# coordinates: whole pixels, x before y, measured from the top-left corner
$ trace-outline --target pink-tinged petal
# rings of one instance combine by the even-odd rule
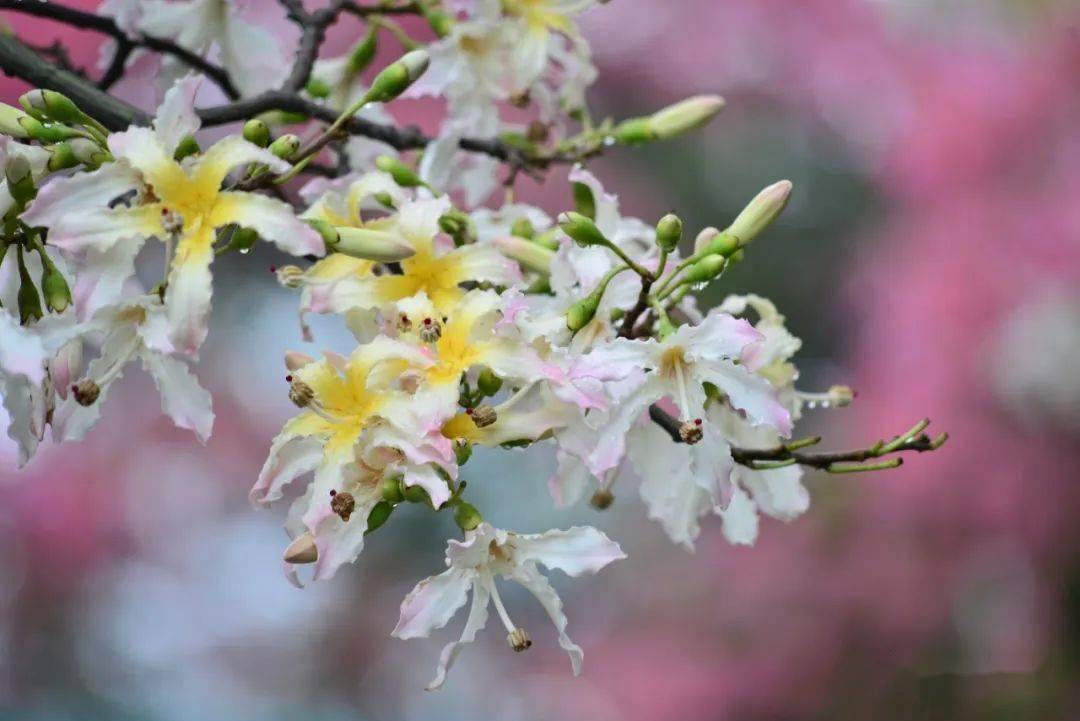
[[[731,501],[726,509],[716,509],[723,522],[723,533],[728,542],[736,545],[753,545],[758,535],[759,521],[755,505],[748,495],[742,488],[736,487]]]
[[[202,243],[197,239],[180,241],[192,244],[192,251],[181,260],[179,252],[169,275],[165,299],[166,311],[170,327],[170,338],[177,351],[195,358],[208,332],[207,326],[212,297],[212,278],[210,268],[213,250],[208,243]]]
[[[581,673],[584,655],[583,650],[570,639],[566,632],[567,619],[564,613],[561,600],[548,580],[533,566],[524,566],[517,569],[511,579],[527,589],[542,604],[558,633],[560,647],[567,652],[570,658],[573,673],[576,677]]]
[[[202,124],[195,112],[195,100],[203,81],[203,75],[188,74],[176,81],[172,87],[166,92],[163,100],[157,110],[153,125],[158,136],[165,148],[175,150],[184,137],[194,134]]]
[[[685,346],[688,359],[720,360],[725,358],[734,359],[740,358],[749,345],[760,344],[765,338],[747,321],[713,310],[698,326],[682,326],[670,340],[672,344]]]
[[[571,183],[580,183],[586,185],[592,192],[596,204],[595,220],[599,229],[610,238],[614,238],[620,220],[618,197],[605,191],[601,182],[590,172],[580,165],[575,165],[570,172],[568,178]]]
[[[600,380],[618,380],[634,373],[654,366],[656,357],[661,351],[660,344],[654,340],[630,340],[621,338],[600,346],[581,358],[575,365],[575,373],[580,377],[591,377]]]
[[[659,381],[654,374],[647,377],[646,381],[620,401],[611,411],[607,421],[598,428],[598,434],[594,449],[586,460],[586,465],[598,477],[615,467],[623,460],[627,446],[627,435],[631,428],[645,412],[649,405],[660,398],[662,391]]]
[[[629,447],[629,456],[635,472],[642,479],[640,494],[647,508],[649,518],[659,522],[670,539],[690,551],[694,549],[694,542],[700,532],[699,518],[711,509],[714,504],[710,494],[695,481],[691,468],[690,454],[685,445],[673,443],[670,438],[654,424],[648,423],[632,429]]]
[[[468,592],[476,576],[476,572],[467,569],[451,568],[441,574],[424,579],[409,593],[401,604],[399,620],[391,635],[397,638],[404,639],[427,637],[432,631],[444,627],[457,612],[466,603]]]
[[[809,493],[801,481],[803,470],[798,466],[790,466],[782,468],[760,471],[752,471],[741,467],[738,472],[741,483],[747,488],[760,511],[771,517],[784,521],[790,521],[804,513],[808,510],[810,503]]]
[[[473,583],[472,588],[472,600],[468,617],[460,639],[445,645],[440,655],[440,659],[434,679],[427,685],[426,690],[431,691],[439,689],[444,683],[448,672],[453,665],[463,645],[474,641],[477,633],[485,627],[487,621],[490,593],[486,585],[482,583]]]
[[[19,325],[18,321],[4,310],[0,310],[0,370],[9,375],[22,375],[34,384],[40,384],[44,378],[45,362],[48,356],[41,339],[31,331]]]
[[[318,558],[314,565],[312,578],[316,581],[330,580],[342,566],[354,562],[363,550],[369,514],[374,504],[373,498],[362,502],[358,500],[357,507],[348,521],[344,521],[330,510],[327,497],[321,519],[313,531],[315,543],[318,550]]]
[[[612,562],[627,557],[619,545],[600,531],[590,526],[584,526],[561,530],[553,530],[540,534],[517,535],[513,537],[514,558],[520,563],[533,561],[552,569],[558,569],[573,577],[597,572]]]
[[[281,498],[284,487],[299,476],[314,471],[318,466],[322,458],[322,445],[316,438],[298,435],[288,423],[281,433],[273,440],[270,451],[256,482],[249,493],[251,503],[265,505]]]
[[[256,230],[263,239],[273,242],[282,251],[298,256],[313,255],[321,256],[325,254],[325,246],[321,236],[305,223],[298,219],[289,205],[276,199],[252,193],[227,191],[219,194],[210,222],[215,228],[233,223]]]
[[[557,462],[557,468],[548,481],[548,487],[556,507],[563,508],[574,504],[580,500],[588,487],[589,481],[593,476],[583,462],[578,457],[559,449],[556,454]]]
[[[141,353],[142,363],[153,379],[161,397],[163,410],[178,427],[193,431],[202,443],[208,440],[212,429],[214,417],[211,394],[202,388],[186,364],[174,358],[151,352]]]
[[[76,261],[77,270],[72,295],[78,318],[82,320],[88,319],[98,311],[121,300],[125,286],[135,273],[135,259],[143,245],[143,239],[139,237],[119,238],[111,248],[104,251],[89,247]]]
[[[779,434],[786,437],[790,436],[793,424],[789,411],[779,402],[776,391],[768,381],[761,377],[752,373],[744,367],[725,361],[711,362],[699,361],[693,365],[695,380],[699,382],[711,382],[727,395],[728,400],[733,407],[743,411],[751,422],[756,425],[766,425],[776,429]]]

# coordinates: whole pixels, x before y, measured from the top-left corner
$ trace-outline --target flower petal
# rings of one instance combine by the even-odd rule
[[[486,585],[482,583],[472,583],[472,601],[468,617],[459,641],[448,643],[442,650],[435,677],[427,686],[425,690],[432,691],[439,689],[445,681],[448,672],[454,663],[463,645],[474,641],[477,633],[485,627],[487,621],[490,593]]]
[[[451,568],[441,574],[427,578],[418,583],[401,604],[399,620],[391,635],[397,638],[406,639],[426,637],[434,630],[444,627],[465,603],[470,586],[475,586],[476,572],[468,569]]]
[[[150,373],[161,396],[163,410],[174,422],[178,427],[193,431],[202,443],[206,443],[211,433],[214,418],[211,395],[199,383],[186,364],[177,359],[154,352],[142,352],[141,358],[144,369]]]
[[[692,366],[697,382],[709,381],[726,394],[731,405],[736,408],[745,412],[748,418],[756,425],[767,425],[775,429],[784,437],[790,436],[792,425],[791,415],[778,400],[776,391],[768,381],[761,377],[752,373],[744,366],[732,364],[728,361],[711,361],[699,360]]]
[[[566,633],[567,619],[563,611],[563,606],[561,600],[548,580],[536,569],[535,565],[529,565],[518,567],[511,578],[523,586],[540,601],[559,634],[559,644],[569,655],[574,675],[580,675],[584,656],[583,650],[572,641]]]
[[[540,534],[514,535],[513,540],[515,558],[522,562],[534,561],[552,569],[559,569],[571,576],[579,576],[585,573],[595,573],[612,562],[627,557],[619,545],[600,531],[590,526],[581,526],[563,530],[553,530]]]
[[[270,171],[277,173],[286,172],[291,166],[287,162],[265,149],[251,143],[239,136],[226,136],[212,146],[201,156],[193,170],[194,181],[201,191],[209,195],[218,191],[223,181],[233,169],[243,164],[256,163],[266,165]]]
[[[195,357],[207,334],[207,323],[212,297],[212,279],[210,268],[213,252],[210,242],[213,229],[205,228],[197,232],[202,236],[182,240],[181,245],[169,274],[165,299],[166,311],[171,331],[170,336],[177,351]],[[185,245],[190,250],[185,253]]]
[[[211,218],[211,224],[216,228],[232,223],[253,229],[263,238],[272,242],[283,251],[295,255],[324,255],[326,251],[322,238],[308,225],[297,219],[290,206],[279,200],[252,193],[229,191],[219,193]]]
[[[199,129],[201,122],[195,112],[194,104],[196,96],[202,84],[203,76],[190,73],[175,82],[173,86],[166,92],[163,100],[157,109],[153,125],[156,132],[165,148],[175,150],[181,141],[187,136],[192,135]]]

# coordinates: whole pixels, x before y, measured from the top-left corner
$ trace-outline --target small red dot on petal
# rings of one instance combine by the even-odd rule
[[[332,497],[336,495],[337,493],[337,491],[332,489],[329,493]]]
[[[699,419],[695,419],[694,423],[699,426],[703,423],[702,419],[698,418]]]
[[[269,270],[271,273],[275,273],[277,269],[276,270],[276,266],[270,266]]]
[[[293,376],[291,375],[287,375],[285,378],[286,382],[291,383],[293,380]]]

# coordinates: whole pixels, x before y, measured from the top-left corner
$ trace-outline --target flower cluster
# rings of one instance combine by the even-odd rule
[[[789,440],[804,407],[847,405],[853,394],[843,386],[818,394],[799,391],[793,358],[800,344],[773,303],[759,296],[734,296],[704,312],[695,297],[732,267],[785,207],[793,186],[784,180],[761,191],[725,229],[705,228],[685,250],[683,221],[671,214],[652,224],[627,216],[583,162],[604,148],[672,138],[705,123],[724,106],[716,96],[698,96],[645,117],[592,123],[583,94],[596,75],[573,19],[594,0],[479,0],[458,13],[429,2],[366,8],[340,2],[314,13],[284,2],[305,33],[292,71],[253,49],[265,32],[238,19],[239,4],[208,0],[169,4],[127,1],[102,4],[129,45],[151,36],[175,49],[169,68],[192,53],[222,61],[211,69],[242,84],[243,94],[260,99],[261,62],[288,76],[274,112],[235,116],[245,124],[209,143],[200,131],[205,74],[186,73],[170,84],[151,122],[114,129],[55,89],[35,89],[20,98],[22,109],[0,105],[3,237],[0,243],[0,375],[11,435],[27,463],[49,427],[56,441],[80,439],[93,424],[112,385],[134,359],[155,379],[166,415],[205,441],[212,427],[211,399],[190,370],[207,335],[214,258],[267,241],[298,260],[275,268],[279,283],[298,292],[302,336],[311,341],[308,314],[337,315],[356,339],[349,355],[288,352],[283,390],[299,410],[277,436],[249,497],[257,505],[272,504],[297,487],[286,518],[285,572],[299,586],[302,574],[321,581],[358,558],[366,541],[403,503],[451,513],[465,540],[449,540],[446,571],[421,582],[404,601],[394,636],[411,639],[441,628],[472,597],[464,633],[444,649],[431,689],[440,686],[458,653],[483,627],[492,603],[516,652],[531,646],[529,634],[511,621],[495,579],[519,582],[543,604],[577,673],[584,654],[569,638],[560,600],[538,565],[581,576],[624,556],[617,544],[591,526],[524,535],[492,527],[466,495],[465,470],[476,446],[509,450],[536,445],[550,449],[558,466],[549,483],[554,504],[612,505],[615,487],[639,481],[642,500],[673,542],[692,548],[704,516],[714,514],[731,543],[753,544],[760,514],[790,521],[809,507],[802,465],[838,471],[886,469],[900,460],[852,465],[903,450],[931,450],[944,441],[920,435],[926,424],[864,451],[811,457],[799,453],[817,439]],[[517,172],[540,172],[567,163],[575,208],[554,218],[511,197]],[[448,114],[437,138],[419,138],[384,125],[387,103],[404,94],[445,97]],[[347,6],[368,20],[367,34],[342,58],[317,58],[322,33]],[[160,284],[145,289],[135,277],[136,263],[151,240],[165,247]],[[412,49],[365,82],[384,32]],[[417,14],[436,38],[423,50],[390,15]],[[503,162],[511,166],[502,207],[483,207]],[[519,130],[500,117],[508,105],[533,107],[536,118]],[[310,175],[294,197],[289,180]],[[280,129],[298,123],[306,139]],[[424,147],[418,158],[395,152]]]

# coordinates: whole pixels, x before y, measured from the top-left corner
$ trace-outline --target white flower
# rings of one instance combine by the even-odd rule
[[[489,604],[493,602],[508,635],[508,641],[515,650],[523,650],[531,644],[528,635],[511,621],[495,582],[497,576],[524,586],[543,606],[556,628],[560,645],[569,654],[574,674],[580,673],[584,653],[566,634],[567,621],[558,595],[539,569],[538,564],[576,576],[597,572],[611,562],[626,557],[618,545],[592,526],[521,535],[497,529],[484,522],[462,542],[450,540],[447,550],[447,571],[421,581],[403,601],[399,621],[392,635],[404,639],[426,637],[434,630],[444,627],[466,603],[468,592],[472,590],[472,602],[464,630],[459,640],[444,646],[435,678],[428,686],[429,691],[441,687],[462,646],[473,641],[486,624]]]

